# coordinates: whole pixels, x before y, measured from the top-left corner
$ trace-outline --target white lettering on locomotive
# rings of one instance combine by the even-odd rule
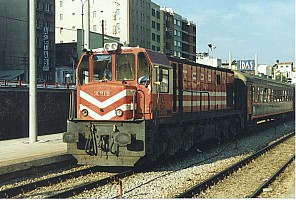
[[[94,91],[94,96],[110,96],[110,92],[111,94],[110,90],[97,90],[99,91]]]

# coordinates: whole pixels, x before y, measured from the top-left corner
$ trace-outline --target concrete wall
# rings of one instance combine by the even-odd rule
[[[28,88],[0,88],[0,140],[18,138],[29,137],[29,97]],[[69,100],[70,90],[44,89],[38,89],[37,96],[37,107],[38,135],[44,135],[52,133],[56,133],[66,131],[67,120],[68,116],[69,104]]]

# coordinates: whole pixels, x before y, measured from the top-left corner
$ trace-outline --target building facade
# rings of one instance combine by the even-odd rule
[[[1,74],[6,74],[5,78],[0,76],[0,79],[7,79],[8,81],[17,79],[28,82],[29,72],[29,4],[29,0],[2,0],[0,4],[0,14],[1,12],[0,23],[1,27],[0,32],[0,68]],[[55,26],[55,0],[35,0],[36,14],[36,38],[37,52],[36,50],[37,58],[37,77],[41,79],[50,80],[54,80],[55,52],[54,28]]]
[[[151,22],[150,13],[150,0],[116,0],[112,1],[96,0],[74,0],[70,1],[64,0],[60,0],[56,7],[56,43],[62,43],[77,42],[77,29],[85,30],[83,39],[84,46],[80,49],[89,48],[89,43],[91,42],[87,33],[92,32],[100,33],[104,35],[109,35],[115,37],[119,37],[121,43],[133,46],[137,45],[148,48],[151,44],[150,39],[151,32],[150,27]]]
[[[93,32],[120,38],[120,42],[125,45],[134,46],[139,46],[157,51],[160,51],[172,56],[182,57],[191,60],[195,60],[196,46],[196,25],[176,13],[171,9],[164,9],[150,0],[116,0],[112,1],[96,0],[74,0],[70,1],[64,0],[58,0],[56,8],[56,43],[79,42],[80,39],[82,44],[81,49],[77,49],[78,51],[89,47],[92,42],[89,38],[88,32]],[[84,36],[81,38],[76,37],[78,28],[82,30]]]
[[[273,75],[274,79],[280,80],[284,82],[295,82],[295,80],[292,81],[294,75],[293,72],[296,72],[296,70],[293,62],[278,62],[278,63],[274,65],[273,71]]]

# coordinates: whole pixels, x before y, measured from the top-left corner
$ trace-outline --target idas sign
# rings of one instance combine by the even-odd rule
[[[255,60],[239,60],[238,63],[237,69],[242,71],[255,70]]]

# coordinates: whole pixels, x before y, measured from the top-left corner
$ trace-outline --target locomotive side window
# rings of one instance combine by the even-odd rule
[[[217,75],[216,78],[217,82],[216,80],[217,85],[221,85],[221,75]]]
[[[93,58],[93,81],[107,80],[111,80],[112,78],[112,68],[111,55],[95,55]]]
[[[121,80],[119,81],[126,80],[134,80],[135,78],[135,58],[134,54],[117,54],[116,57],[116,80]]]
[[[86,55],[82,58],[79,68],[78,75],[79,79],[79,83],[80,85],[87,84],[89,81],[89,57],[90,56]]]
[[[162,79],[160,85],[160,93],[168,93],[169,89],[169,70],[164,68],[159,68],[158,72],[157,70],[157,76],[155,77],[162,77]]]
[[[141,84],[149,84],[150,76],[149,77],[150,71],[150,66],[146,58],[144,53],[142,52],[141,51],[138,55],[138,83]]]

